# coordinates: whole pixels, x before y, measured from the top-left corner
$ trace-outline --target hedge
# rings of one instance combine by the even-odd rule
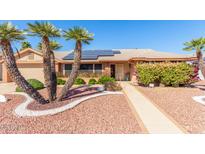
[[[103,76],[99,78],[98,83],[99,84],[105,84],[107,82],[115,82],[115,79],[111,77],[107,76]]]
[[[147,86],[151,83],[161,83],[165,85],[166,86],[175,86],[173,87],[190,84],[194,75],[194,67],[186,63],[156,63],[154,64],[137,64],[136,67],[138,82],[143,85]]]

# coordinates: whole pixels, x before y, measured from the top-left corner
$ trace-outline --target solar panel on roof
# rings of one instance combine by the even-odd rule
[[[95,60],[100,56],[112,56],[114,55],[114,51],[112,50],[83,50],[82,53],[81,59],[84,60]],[[73,60],[74,58],[74,52],[73,52],[69,54],[62,59],[66,60]]]

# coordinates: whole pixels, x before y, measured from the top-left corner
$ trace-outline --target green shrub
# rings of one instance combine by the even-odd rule
[[[166,86],[172,86],[177,87],[181,85],[185,85],[190,83],[192,78],[193,72],[194,74],[194,68],[189,65],[185,63],[178,63],[180,64],[170,65],[166,65],[162,71],[161,79],[161,83],[165,85]]]
[[[93,85],[97,83],[97,81],[95,79],[91,78],[88,83],[89,85]]]
[[[76,79],[74,84],[79,85],[85,84],[86,83],[82,78],[78,78]]]
[[[107,76],[103,76],[99,78],[98,83],[101,84],[105,84],[107,82],[115,82],[115,79],[111,77]]]
[[[44,84],[38,80],[36,79],[28,79],[27,81],[34,89],[39,90],[44,88]],[[16,92],[23,92],[23,90],[19,87],[17,87],[16,90]]]
[[[159,63],[155,64],[137,64],[136,68],[137,70],[137,76],[139,83],[144,85],[146,86],[150,84],[151,83],[161,83],[165,85],[166,86],[174,86],[174,87],[182,85],[186,85],[190,83],[194,72],[194,68],[190,65],[185,63]]]
[[[137,75],[139,82],[140,83],[146,86],[150,84],[151,83],[155,83],[160,81],[161,70],[161,66],[158,64],[139,64],[136,66],[137,70]]]
[[[116,82],[106,82],[105,85],[105,90],[110,91],[118,91],[122,90],[122,87],[120,86],[121,85]]]
[[[67,82],[65,80],[61,79],[57,79],[57,85],[63,85]]]

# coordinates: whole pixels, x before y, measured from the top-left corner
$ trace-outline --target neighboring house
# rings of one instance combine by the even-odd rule
[[[188,55],[182,55],[173,53],[161,52],[156,51],[149,49],[114,49],[112,50],[86,50],[82,51],[82,57],[80,69],[81,72],[96,73],[113,77],[117,80],[130,80],[135,81],[136,79],[135,67],[136,63],[147,62],[159,62],[168,61],[172,62],[191,61],[196,60],[196,57]],[[44,81],[43,70],[43,66],[42,53],[33,49],[28,48],[19,52],[19,54],[15,54],[17,64],[19,69],[21,73],[26,79],[33,78]],[[65,75],[69,74],[72,68],[73,58],[73,51],[65,51],[63,52],[59,51],[55,51],[56,63],[56,72],[59,74]],[[4,82],[10,82],[11,80],[4,64],[4,62],[0,54],[0,79]]]

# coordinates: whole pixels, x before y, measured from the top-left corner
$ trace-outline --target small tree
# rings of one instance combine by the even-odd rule
[[[30,33],[29,35],[33,36],[37,36],[41,38],[42,42],[41,41],[42,45],[43,60],[44,76],[45,82],[48,93],[49,101],[51,102],[55,100],[56,98],[56,84],[53,84],[53,80],[51,66],[51,55],[50,42],[49,38],[61,37],[60,32],[54,25],[53,25],[48,22],[37,22],[33,23],[29,23],[28,26],[28,30]]]
[[[25,79],[18,70],[15,58],[11,44],[11,42],[22,40],[24,40],[25,39],[23,35],[24,35],[23,31],[19,30],[10,23],[2,23],[4,24],[0,24],[0,45],[2,50],[4,61],[6,65],[8,72],[12,80],[25,92],[38,102],[42,104],[48,103],[47,102],[38,92],[38,91],[33,88]]]
[[[82,43],[89,44],[91,43],[89,42],[93,40],[93,34],[88,32],[86,29],[78,27],[75,27],[66,31],[64,31],[64,36],[66,40],[74,40],[76,41],[75,45],[74,54],[74,62],[72,66],[72,70],[68,80],[67,81],[64,86],[58,99],[58,101],[61,101],[67,94],[69,90],[72,86],[74,83],[76,78],[77,78],[80,66],[81,57],[82,47]]]
[[[32,48],[31,43],[27,41],[25,41],[21,43],[21,49],[19,50],[23,50],[27,48]]]
[[[188,42],[185,42],[184,44],[186,47],[182,49],[186,51],[191,51],[195,50],[197,59],[198,60],[198,64],[199,68],[201,71],[204,77],[205,77],[205,71],[204,66],[203,55],[202,51],[204,51],[205,47],[205,38],[197,38],[199,39],[194,39]]]

